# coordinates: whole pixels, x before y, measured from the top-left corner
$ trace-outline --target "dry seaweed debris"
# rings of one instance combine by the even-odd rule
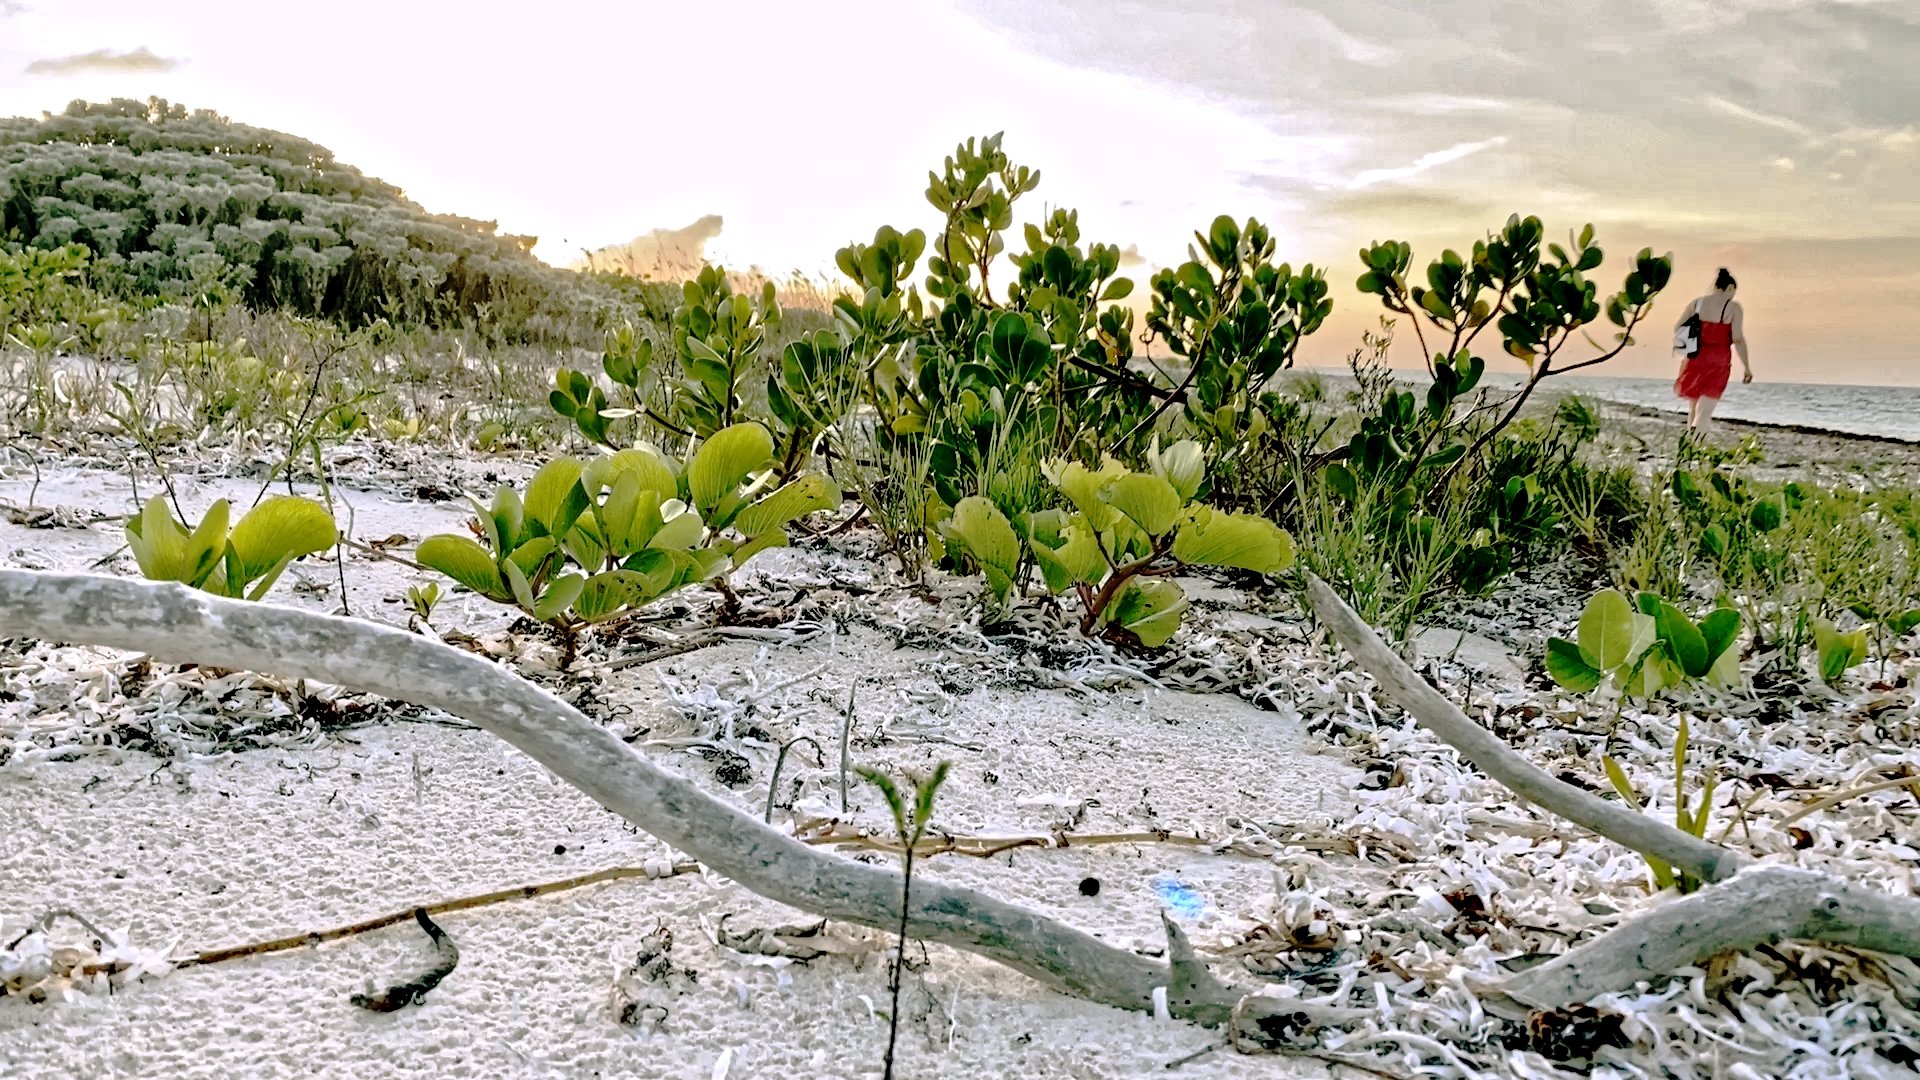
[[[1721,1053],[1726,1075],[1892,1075],[1917,1060],[1910,1039],[1920,971],[1901,957],[1863,954],[1845,946],[1784,943],[1710,956],[1661,978],[1643,970],[1632,985],[1566,1007],[1528,1010],[1499,992],[1527,966],[1674,904],[1667,896],[1644,899],[1639,857],[1505,794],[1411,718],[1400,724],[1371,679],[1288,632],[1282,648],[1237,640],[1246,658],[1204,689],[1228,690],[1304,719],[1381,764],[1359,814],[1339,830],[1361,863],[1291,851],[1273,858],[1296,871],[1277,885],[1273,909],[1218,950],[1253,943],[1226,964],[1279,982],[1250,997],[1222,987],[1189,961],[1185,982],[1168,982],[1170,1012],[1206,1018],[1193,1000],[1240,1019],[1229,1029],[1234,1046],[1341,1056],[1387,1075],[1566,1075],[1556,1061],[1599,1075],[1690,1075],[1698,1055]],[[1767,742],[1774,733],[1758,710],[1790,708],[1776,692],[1737,702],[1679,702],[1680,708],[1712,708],[1712,716],[1690,715],[1697,745],[1709,743],[1752,784],[1739,838],[1768,860],[1833,871],[1881,890],[1906,891],[1907,824],[1887,817],[1899,787],[1812,811],[1800,822],[1811,842],[1802,846],[1776,819],[1905,764],[1872,738],[1912,723],[1911,697],[1881,689],[1882,708],[1847,701],[1801,715],[1814,752]],[[1223,671],[1220,659],[1157,665],[1116,655],[1130,670],[1068,680],[1061,669],[1093,671],[1096,650],[1046,656],[997,626],[991,634],[915,599],[895,609],[915,640],[956,657],[954,694],[983,678],[1080,691]],[[1493,730],[1573,781],[1604,739],[1587,733],[1580,713],[1534,693],[1471,693],[1458,698]],[[1638,787],[1663,799],[1658,773],[1676,718],[1625,710],[1613,750]],[[1397,857],[1382,869],[1366,856],[1389,845]],[[1818,788],[1801,803],[1790,802],[1796,786]],[[1848,718],[1866,706],[1878,728]],[[885,597],[861,597],[869,612],[885,606]]]

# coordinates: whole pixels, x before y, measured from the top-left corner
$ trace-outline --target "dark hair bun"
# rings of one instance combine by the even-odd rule
[[[1714,282],[1716,290],[1724,290],[1735,287],[1737,283],[1734,277],[1726,268],[1721,267]]]

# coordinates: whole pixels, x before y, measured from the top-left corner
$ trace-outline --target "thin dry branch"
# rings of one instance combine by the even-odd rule
[[[699,872],[699,863],[679,862],[665,867],[616,867],[536,885],[515,887],[428,905],[419,905],[343,926],[244,945],[203,951],[172,961],[174,968],[203,966],[245,957],[303,948],[388,927],[416,918],[417,910],[436,915],[561,892],[607,881],[635,878],[655,878]]]
[[[495,734],[627,821],[764,897],[831,919],[889,930],[899,925],[901,882],[898,871],[835,857],[787,836],[660,767],[572,707],[485,659],[395,628],[296,609],[224,599],[171,583],[157,584],[93,575],[0,570],[0,622],[9,632],[49,640],[146,652],[156,657],[310,679],[398,699],[459,716]],[[985,955],[1066,993],[1122,1008],[1145,1010],[1173,976],[1168,964],[1105,944],[1084,931],[967,888],[930,880],[915,891],[906,927],[909,935]],[[1224,1022],[1241,995],[1210,980],[1174,997],[1174,1015],[1207,1023]]]
[[[1356,842],[1339,836],[1272,841],[1270,845],[1248,839],[1212,840],[1196,835],[1179,835],[1166,830],[1105,834],[1078,834],[1061,830],[1052,833],[1003,836],[960,836],[941,833],[931,834],[915,846],[916,859],[951,853],[984,859],[1018,849],[1062,850],[1072,848],[1126,844],[1165,844],[1268,860],[1283,849],[1296,848],[1325,853],[1356,854]],[[897,855],[905,853],[901,843],[834,820],[801,821],[794,834],[810,845],[879,851]]]

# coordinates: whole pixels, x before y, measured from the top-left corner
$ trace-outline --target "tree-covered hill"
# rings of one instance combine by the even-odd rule
[[[520,327],[532,316],[586,304],[581,276],[548,267],[530,254],[535,238],[500,234],[494,222],[428,213],[395,187],[342,163],[316,143],[159,100],[116,99],[104,105],[77,101],[57,116],[0,119],[0,248],[55,248],[74,243],[90,250],[94,286],[127,297],[179,298],[217,290],[261,310],[278,309],[360,323],[384,316],[395,321],[438,323],[479,312]]]

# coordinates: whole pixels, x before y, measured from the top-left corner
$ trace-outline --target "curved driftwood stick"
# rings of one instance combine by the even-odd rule
[[[396,628],[302,610],[219,598],[175,584],[155,584],[103,576],[0,570],[0,625],[9,634],[145,652],[158,658],[311,679],[444,710],[498,736],[626,820],[762,896],[817,915],[890,931],[899,927],[901,878],[897,871],[838,858],[781,833],[659,767],[572,707],[487,660]],[[982,954],[1072,995],[1127,1009],[1150,1010],[1156,987],[1168,987],[1174,976],[1168,964],[1102,943],[1083,931],[966,888],[925,879],[915,891],[906,929],[913,936]],[[1194,964],[1170,998],[1174,1016],[1210,1024],[1225,1022],[1240,996]]]
[[[1526,759],[1485,728],[1468,718],[1389,648],[1360,617],[1319,578],[1308,573],[1308,593],[1317,615],[1359,664],[1419,723],[1458,751],[1473,766],[1527,800],[1640,853],[1654,855],[1706,882],[1724,880],[1752,861],[1747,855],[1718,846],[1560,781]]]
[[[1723,882],[1688,897],[1670,901],[1551,961],[1505,980],[1500,989],[1528,1005],[1557,1008],[1604,992],[1626,990],[1639,980],[1701,962],[1715,953],[1791,938],[1828,942],[1920,958],[1920,900],[1872,891],[1825,875],[1781,866],[1757,866],[1749,856],[1714,845],[1553,778],[1466,716],[1401,659],[1320,579],[1308,574],[1309,596],[1319,617],[1354,658],[1421,725],[1455,748],[1466,760],[1520,796],[1645,856],[1653,854],[1707,882]]]
[[[1503,980],[1501,990],[1521,1002],[1541,1008],[1556,1008],[1603,993],[1628,989],[1637,982],[1690,965],[1699,965],[1717,953],[1794,939],[1819,941],[1908,956],[1920,956],[1920,901],[1853,886],[1822,874],[1781,866],[1753,866],[1718,885],[1639,914],[1600,937],[1553,960]]]

